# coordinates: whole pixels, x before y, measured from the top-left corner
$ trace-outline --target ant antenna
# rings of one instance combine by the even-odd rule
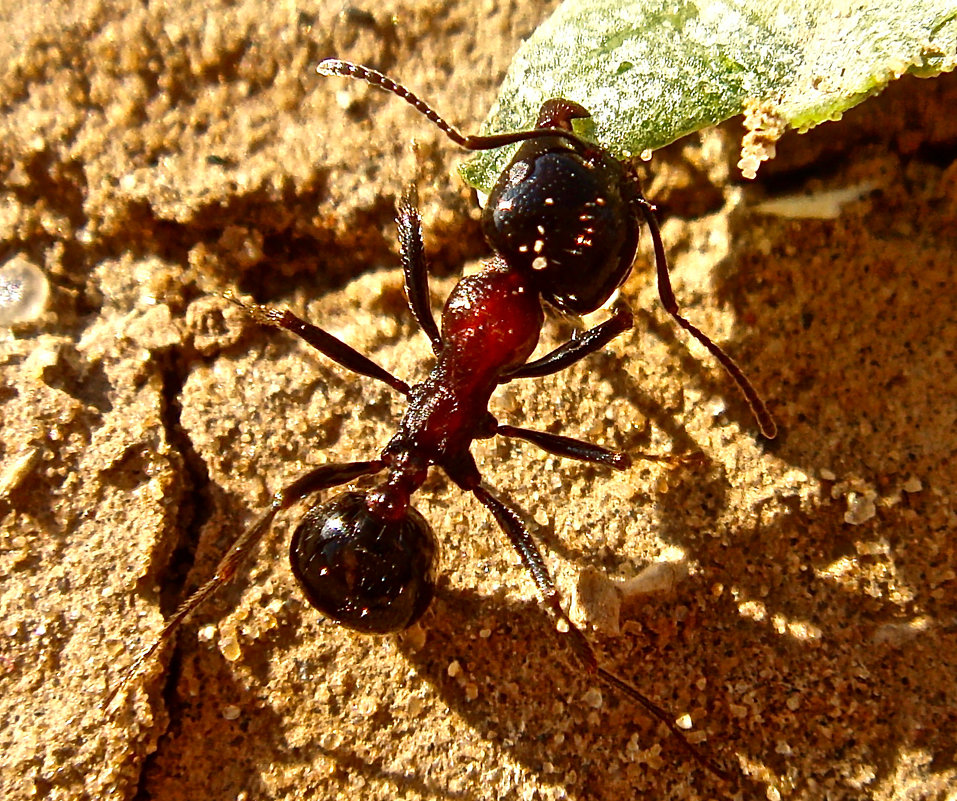
[[[476,151],[490,150],[525,141],[542,137],[556,137],[564,139],[580,151],[585,146],[582,140],[571,130],[551,127],[546,128],[538,127],[528,130],[489,135],[465,135],[445,120],[424,101],[407,88],[380,72],[362,65],[329,57],[318,64],[316,70],[318,75],[348,77],[360,80],[397,96],[404,100],[422,114],[440,129],[454,142],[467,150]]]

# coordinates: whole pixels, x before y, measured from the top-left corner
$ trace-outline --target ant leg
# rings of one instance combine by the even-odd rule
[[[546,452],[559,456],[606,466],[621,470],[628,469],[632,464],[631,456],[623,452],[611,450],[595,444],[561,435],[517,427],[506,424],[497,424],[495,433],[503,436],[523,439],[534,444]]]
[[[429,292],[428,265],[424,249],[420,216],[417,207],[417,200],[414,185],[410,187],[397,203],[397,221],[400,247],[400,255],[404,271],[406,295],[413,317],[430,340],[434,354],[438,356],[441,352],[443,345],[440,333],[432,312]]]
[[[227,300],[242,308],[259,324],[282,328],[296,335],[321,353],[352,372],[379,380],[404,395],[408,395],[410,389],[409,385],[348,345],[319,327],[303,320],[290,311],[262,305],[248,305],[239,300],[231,290],[221,295]]]
[[[729,374],[743,394],[762,433],[767,439],[773,439],[777,433],[777,426],[766,405],[743,372],[728,354],[699,329],[683,317],[678,310],[678,305],[671,286],[666,257],[658,223],[654,213],[654,206],[644,198],[639,196],[634,201],[642,213],[651,233],[654,247],[659,295],[664,307],[680,326],[686,330],[708,349]]]
[[[581,337],[571,340],[542,357],[503,374],[498,383],[503,383],[520,378],[540,377],[558,372],[587,356],[598,351],[617,336],[632,328],[634,319],[632,311],[624,300],[618,299],[613,308],[611,317],[584,333]]]
[[[167,643],[178,628],[190,615],[218,590],[232,579],[241,565],[266,532],[277,513],[287,508],[311,493],[343,484],[363,475],[379,472],[385,465],[380,459],[368,461],[328,464],[311,470],[297,479],[291,484],[275,493],[266,511],[239,536],[219,562],[213,576],[186,598],[167,622],[155,641],[136,658],[121,681],[109,694],[103,705],[106,709],[125,686],[139,673],[145,663]]]
[[[556,434],[496,423],[493,434],[522,439],[532,443],[547,452],[565,458],[569,458],[622,470],[628,469],[632,465],[635,458],[665,465],[671,468],[696,465],[702,462],[702,455],[697,452],[689,454],[653,454],[645,452],[626,453],[605,448],[596,444]]]
[[[586,670],[604,683],[640,705],[667,727],[694,760],[718,777],[731,782],[731,777],[711,759],[703,754],[687,740],[669,713],[646,697],[629,683],[602,667],[594,650],[582,631],[575,625],[561,607],[560,597],[539,550],[519,514],[482,485],[470,488],[474,495],[490,510],[520,556],[524,565],[531,575],[559,632],[565,636]]]

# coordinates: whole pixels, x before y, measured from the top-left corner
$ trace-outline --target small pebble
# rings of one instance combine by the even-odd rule
[[[234,634],[227,634],[220,639],[219,646],[220,651],[224,657],[230,662],[234,662],[240,658],[241,654],[241,650],[237,639]]]
[[[583,702],[588,706],[594,709],[600,709],[603,705],[603,697],[601,691],[593,687],[586,691],[582,698]]]
[[[0,325],[11,325],[17,323],[31,322],[37,319],[45,310],[49,295],[49,284],[45,275],[38,267],[18,255],[6,262],[0,269]]]

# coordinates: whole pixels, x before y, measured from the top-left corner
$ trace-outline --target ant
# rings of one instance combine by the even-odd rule
[[[411,495],[423,485],[430,467],[439,466],[458,487],[473,494],[492,514],[529,571],[552,619],[588,673],[636,703],[662,722],[699,764],[727,781],[728,774],[686,739],[670,714],[601,664],[591,644],[563,610],[555,584],[520,512],[484,482],[469,449],[473,441],[498,436],[523,439],[552,454],[624,471],[633,463],[630,455],[570,437],[499,423],[486,408],[496,387],[511,381],[556,373],[600,349],[633,326],[633,313],[620,296],[614,301],[609,318],[539,358],[529,361],[544,325],[544,302],[574,317],[593,312],[610,301],[632,270],[641,220],[648,225],[653,240],[660,299],[671,316],[714,355],[742,391],[764,436],[774,438],[777,426],[754,388],[728,354],[678,313],[654,208],[643,196],[634,173],[600,147],[577,136],[571,121],[591,116],[582,105],[556,97],[543,103],[534,129],[486,136],[461,134],[409,90],[373,69],[331,58],[318,65],[320,75],[358,78],[404,99],[462,147],[474,151],[522,143],[490,195],[482,217],[482,228],[494,254],[480,273],[461,279],[448,296],[439,327],[433,317],[420,217],[411,190],[397,204],[397,222],[407,298],[413,317],[431,342],[436,361],[426,380],[412,387],[331,334],[285,310],[243,303],[230,293],[224,295],[261,324],[286,329],[347,370],[379,380],[406,397],[409,405],[396,433],[377,459],[317,466],[275,493],[268,508],[233,544],[210,579],[185,600],[150,647],[137,658],[106,704],[172,636],[181,623],[234,576],[279,513],[310,495],[372,474],[385,474],[371,490],[346,492],[310,507],[293,534],[289,551],[292,570],[310,603],[335,622],[361,632],[380,634],[401,631],[418,621],[430,603],[436,587],[436,541],[428,522],[410,505]]]

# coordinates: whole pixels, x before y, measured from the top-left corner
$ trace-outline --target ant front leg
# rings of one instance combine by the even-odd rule
[[[566,343],[542,357],[503,374],[498,383],[505,383],[514,379],[523,378],[539,377],[556,373],[602,348],[613,339],[633,327],[634,317],[630,308],[624,300],[620,299],[613,306],[611,317],[593,328],[588,330],[581,336]]]
[[[267,510],[238,537],[218,564],[213,576],[190,595],[179,607],[165,625],[156,640],[136,658],[120,682],[108,695],[103,707],[108,707],[114,699],[140,671],[147,661],[165,645],[184,621],[216,592],[233,578],[241,565],[268,530],[277,513],[288,508],[306,496],[320,490],[327,489],[349,482],[360,476],[380,472],[385,464],[377,459],[368,461],[327,464],[314,469],[301,476],[290,485],[276,492]]]
[[[421,218],[417,208],[415,188],[410,187],[397,204],[397,223],[400,247],[400,255],[404,271],[406,295],[413,317],[430,340],[434,354],[439,356],[443,348],[443,342],[432,312],[429,288],[428,271],[428,264],[424,249],[422,234]]]
[[[699,329],[681,315],[671,284],[666,255],[653,205],[646,199],[639,195],[633,201],[645,219],[651,233],[654,247],[659,296],[664,307],[677,323],[706,347],[732,378],[744,396],[763,435],[770,440],[777,436],[777,425],[762,399],[736,362],[726,352]]]
[[[646,697],[634,686],[602,666],[593,648],[583,633],[572,621],[561,607],[561,599],[538,548],[518,512],[503,502],[482,484],[470,488],[474,495],[488,508],[519,554],[524,565],[531,575],[559,632],[566,638],[586,671],[626,697],[637,703],[665,725],[694,760],[718,777],[727,781],[732,781],[731,777],[713,760],[702,753],[688,741],[675,722],[673,716]]]
[[[336,337],[322,329],[300,318],[287,309],[280,309],[263,305],[248,305],[238,299],[231,290],[222,294],[225,299],[243,309],[259,324],[282,328],[294,334],[324,355],[352,372],[379,380],[404,395],[408,395],[410,390],[409,385],[386,370]]]

